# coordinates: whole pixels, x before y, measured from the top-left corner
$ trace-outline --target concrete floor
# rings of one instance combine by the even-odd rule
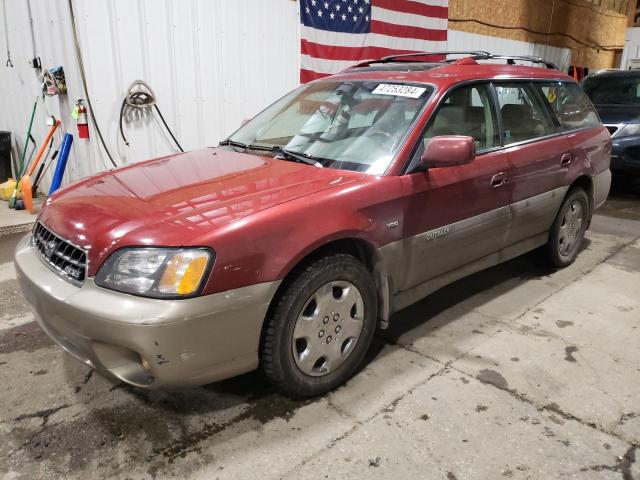
[[[542,265],[540,252],[534,252],[451,285],[393,317],[392,328],[377,338],[365,369],[340,390],[313,401],[295,402],[276,394],[257,373],[227,381],[180,392],[144,392],[107,381],[61,351],[36,327],[17,287],[10,254],[18,236],[0,238],[0,384],[3,390],[0,412],[0,475],[7,479],[62,478],[306,478],[544,479],[559,478],[639,480],[640,472],[640,199],[624,192],[608,202],[595,217],[584,248],[575,264],[558,272]]]

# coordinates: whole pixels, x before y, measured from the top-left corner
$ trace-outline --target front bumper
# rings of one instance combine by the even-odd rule
[[[41,260],[28,235],[18,244],[15,254],[16,271],[23,293],[33,309],[38,322],[45,332],[65,350],[85,363],[132,385],[150,388],[198,385],[220,380],[253,370],[258,366],[258,347],[263,320],[279,282],[263,283],[215,294],[183,300],[163,300],[144,298],[112,291],[96,286],[91,278],[87,278],[81,287],[70,284],[48,268]]]
[[[616,173],[636,173],[640,174],[640,136],[629,136],[631,137],[612,138],[611,170]]]

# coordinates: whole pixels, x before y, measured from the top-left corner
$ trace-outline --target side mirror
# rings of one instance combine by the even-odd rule
[[[429,140],[421,159],[423,166],[428,167],[436,167],[440,168],[456,166],[468,164],[474,160],[476,155],[475,146],[475,140],[471,137],[465,136],[448,135],[444,136],[436,136]]]

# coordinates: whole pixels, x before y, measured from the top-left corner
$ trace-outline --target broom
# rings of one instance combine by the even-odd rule
[[[25,207],[32,215],[33,211],[32,185],[30,176],[33,174],[51,139],[56,130],[61,123],[60,120],[54,119],[53,124],[50,129],[45,140],[27,174],[22,177],[19,183],[22,193]]]
[[[15,173],[17,179],[18,176],[23,174],[24,167],[24,163],[26,152],[28,148],[28,144],[30,137],[32,140],[31,132],[38,101],[38,97],[36,97],[32,110],[23,149],[20,160],[19,169]],[[17,199],[19,184],[17,181],[11,198],[8,203],[9,208],[15,208],[15,204]]]

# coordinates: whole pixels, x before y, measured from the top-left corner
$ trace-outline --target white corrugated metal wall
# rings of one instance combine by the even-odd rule
[[[73,0],[90,93],[97,118],[111,152],[119,165],[172,152],[176,149],[155,114],[124,126],[131,145],[126,147],[117,133],[120,104],[130,83],[136,79],[145,79],[154,90],[163,115],[186,150],[215,144],[236,128],[245,117],[253,114],[298,84],[299,35],[298,30],[298,3],[288,0],[115,0],[103,1]],[[42,142],[46,133],[45,118],[48,112],[64,121],[64,129],[76,134],[75,121],[69,116],[76,99],[84,97],[75,55],[67,0],[30,0],[35,34],[36,54],[41,57],[43,67],[64,66],[69,93],[39,102],[34,131],[35,140]],[[32,105],[39,88],[34,69],[27,64],[33,53],[26,0],[5,0],[10,50],[15,68],[4,67],[5,59],[0,63],[0,130],[11,130],[21,149]],[[110,167],[97,139],[95,129],[90,125],[91,140],[81,140],[76,136],[65,179],[67,183]],[[2,52],[4,58],[4,35],[0,35]]]
[[[125,146],[118,133],[118,120],[121,101],[130,83],[136,79],[144,79],[154,88],[161,111],[186,150],[215,144],[235,129],[243,119],[255,113],[298,84],[299,54],[299,29],[298,2],[287,0],[113,0],[103,1],[73,0],[89,88],[96,115],[112,154],[119,165],[174,152],[175,148],[155,114],[124,125],[131,146]],[[63,66],[66,72],[69,94],[40,101],[34,129],[34,137],[41,143],[46,133],[45,116],[50,113],[64,121],[64,129],[76,134],[75,123],[70,116],[75,100],[83,96],[74,48],[67,0],[31,0],[36,51],[44,67]],[[6,4],[9,45],[15,68],[4,67],[4,58],[0,65],[0,130],[10,130],[21,149],[30,111],[39,88],[34,69],[27,64],[33,53],[26,0],[4,0]],[[570,55],[569,50],[449,30],[449,49],[481,49],[504,54],[530,54],[542,56],[566,70]],[[110,167],[92,126],[90,141],[75,138],[64,185]]]

